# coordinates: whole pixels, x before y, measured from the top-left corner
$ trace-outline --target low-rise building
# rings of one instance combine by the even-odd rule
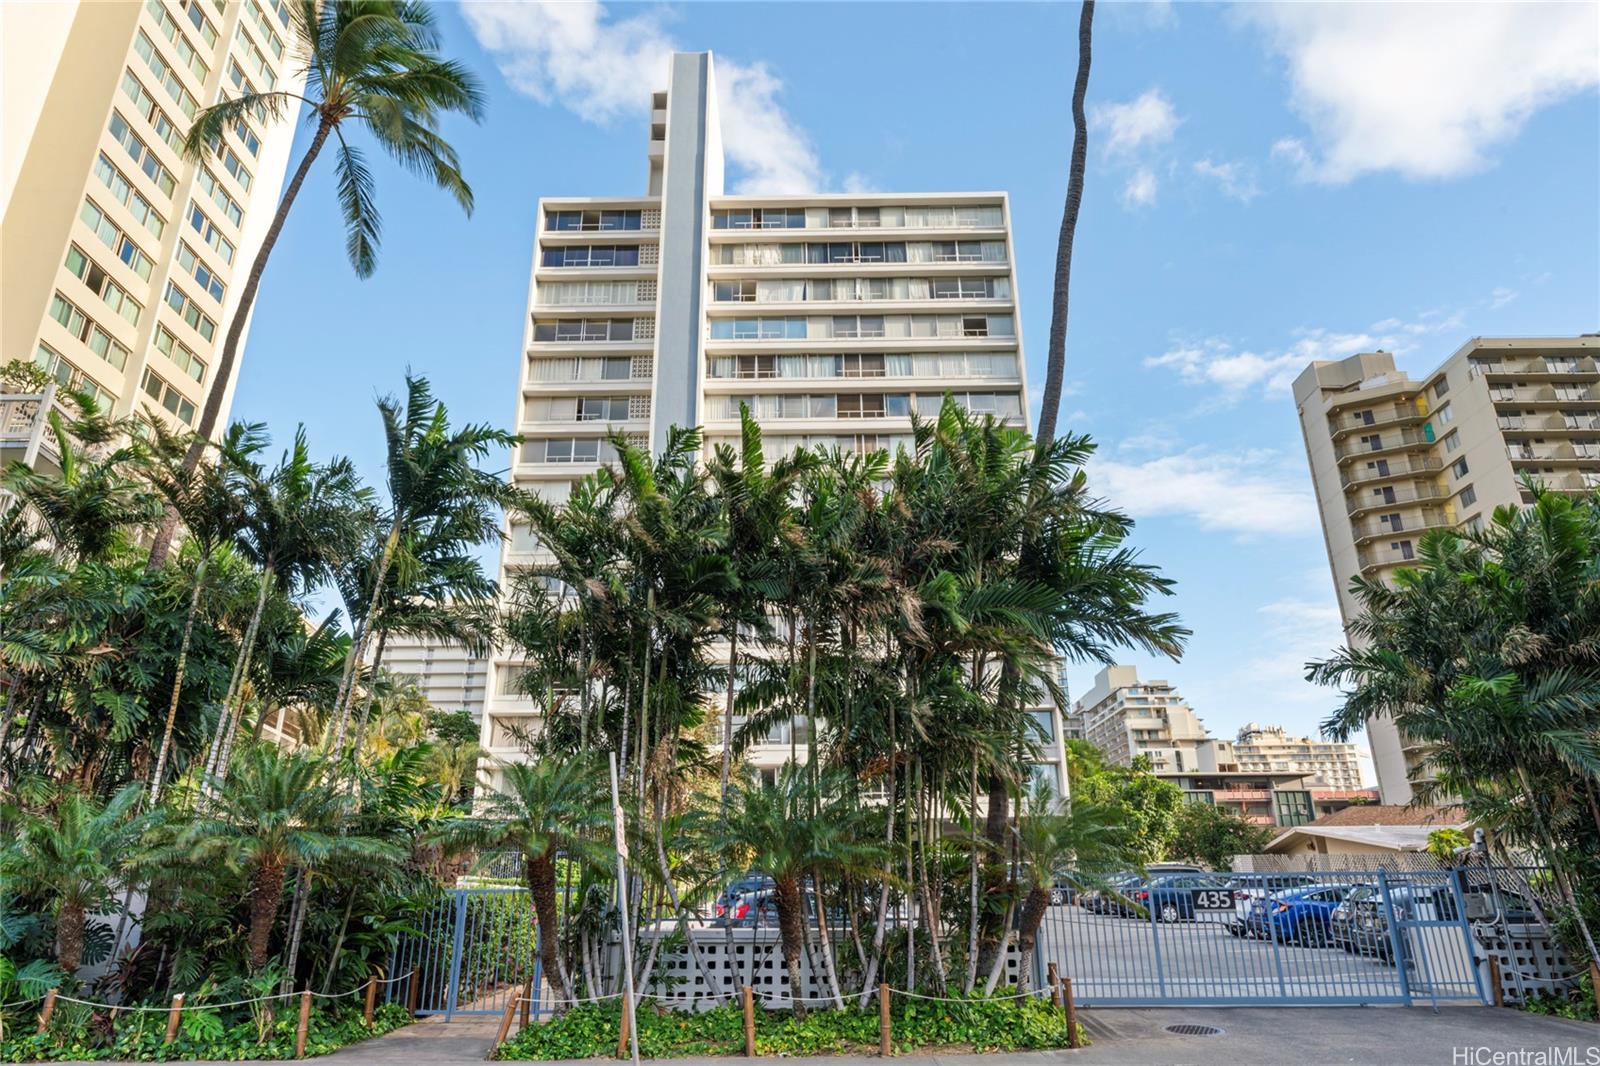
[[[1466,829],[1467,822],[1460,807],[1421,807],[1371,804],[1350,807],[1286,829],[1267,846],[1266,854],[1286,856],[1309,867],[1356,859],[1378,861],[1405,852],[1426,851],[1429,835],[1440,828]]]

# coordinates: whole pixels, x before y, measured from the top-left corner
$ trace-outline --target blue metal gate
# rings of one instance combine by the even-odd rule
[[[532,975],[536,994],[539,981],[538,931],[527,889],[510,887],[474,887],[445,890],[437,904],[422,917],[415,932],[398,938],[390,971],[399,975],[413,970],[411,981],[389,985],[389,1001],[406,1003],[419,1015],[444,1015],[447,1020],[457,1014],[476,1015],[499,1014]]]
[[[1170,876],[1124,884],[1119,891],[1064,892],[1044,918],[1036,957],[1041,968],[1053,962],[1062,976],[1072,978],[1076,1000],[1083,1005],[1271,1005],[1487,1002],[1478,949],[1467,916],[1461,871],[1395,872],[1378,870],[1271,874],[1213,874]]]

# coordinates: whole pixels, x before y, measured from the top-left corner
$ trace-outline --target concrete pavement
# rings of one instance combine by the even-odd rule
[[[1559,1065],[1600,1066],[1600,1025],[1479,1007],[1445,1007],[1436,1013],[1427,1007],[1276,1007],[1230,1008],[1094,1009],[1080,1013],[1095,1045],[1082,1050],[982,1056],[982,1066],[1088,1066],[1092,1064],[1212,1066],[1501,1066]],[[466,1018],[446,1024],[434,1018],[326,1057],[340,1066],[395,1066],[412,1063],[462,1066],[483,1061],[497,1025],[495,1018]],[[978,1066],[974,1055],[907,1055],[896,1060],[902,1066]],[[876,1061],[876,1057],[835,1057],[786,1060],[787,1066],[839,1066]],[[1181,1036],[1166,1031],[1169,1025],[1207,1025],[1224,1030],[1217,1036]],[[661,1066],[728,1066],[732,1058],[688,1060],[651,1060]],[[1496,1059],[1495,1052],[1514,1056]]]

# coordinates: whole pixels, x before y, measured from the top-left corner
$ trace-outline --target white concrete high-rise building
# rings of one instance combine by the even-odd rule
[[[1358,753],[1354,744],[1316,738],[1291,736],[1281,725],[1263,725],[1253,722],[1241,727],[1231,745],[1231,760],[1241,772],[1293,772],[1313,776],[1334,789],[1362,789],[1363,785]]]
[[[0,274],[5,282],[0,323],[0,361],[34,360],[63,387],[90,392],[112,416],[137,415],[192,427],[213,381],[213,367],[247,270],[272,218],[288,161],[296,123],[249,118],[226,132],[217,150],[198,162],[180,155],[181,139],[197,111],[240,91],[299,90],[303,75],[294,59],[289,0],[152,0],[113,2],[0,3],[3,90],[0,177],[5,212],[0,227]],[[33,420],[38,411],[7,408],[5,447],[16,445],[23,413]],[[224,425],[234,386],[224,381]]]
[[[1295,380],[1293,388],[1342,619],[1347,629],[1362,613],[1350,581],[1358,575],[1382,581],[1417,557],[1420,536],[1432,529],[1480,528],[1499,506],[1524,504],[1530,499],[1519,480],[1530,475],[1554,490],[1587,494],[1600,486],[1600,334],[1557,337],[1473,338],[1421,379],[1398,370],[1389,352],[1360,353],[1341,360],[1312,362]],[[1412,777],[1423,769],[1426,751],[1384,718],[1368,722],[1367,731],[1384,804],[1405,804],[1413,797]]]
[[[513,480],[553,501],[565,499],[573,480],[613,457],[605,436],[616,429],[659,450],[672,426],[703,426],[707,448],[737,438],[741,403],[762,423],[768,456],[817,445],[865,451],[910,442],[911,413],[932,414],[948,392],[969,409],[1023,423],[1026,406],[1007,195],[976,193],[732,196],[725,193],[713,56],[700,53],[672,56],[667,88],[652,99],[646,191],[640,196],[540,199],[515,422],[525,441],[513,462]],[[517,757],[505,725],[537,723],[534,704],[515,695],[516,662],[494,661],[482,741],[494,759]],[[527,530],[513,525],[502,555],[502,575],[533,558],[536,547]],[[752,755],[758,765],[786,760],[792,747],[786,734]],[[1059,754],[1059,721],[1049,748]]]
[[[1112,764],[1129,765],[1138,755],[1150,758],[1152,770],[1159,773],[1218,769],[1208,734],[1201,719],[1167,680],[1142,680],[1135,666],[1113,665],[1100,669],[1091,688],[1074,704],[1071,717],[1081,728],[1081,737],[1097,747]]]

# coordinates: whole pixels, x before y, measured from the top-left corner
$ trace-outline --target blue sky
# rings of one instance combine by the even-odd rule
[[[1573,333],[1600,329],[1600,17],[1593,6],[1231,6],[1102,4],[1095,26],[1089,171],[1075,257],[1063,424],[1099,440],[1096,485],[1138,520],[1136,544],[1180,584],[1173,604],[1196,634],[1182,664],[1129,660],[1175,682],[1219,735],[1255,719],[1313,733],[1334,697],[1301,681],[1299,665],[1339,641],[1337,612],[1288,384],[1306,361],[1384,346],[1412,371],[1430,368],[1472,335]],[[388,163],[376,167],[385,226],[378,274],[360,282],[345,261],[329,165],[318,165],[269,264],[242,371],[233,416],[267,422],[282,439],[303,421],[318,451],[351,455],[374,480],[382,473],[375,396],[399,389],[405,368],[429,376],[457,419],[511,424],[537,196],[638,194],[645,180],[645,106],[669,48],[717,52],[734,185],[750,189],[1008,190],[1012,198],[1022,315],[1034,401],[1041,392],[1051,270],[1065,184],[1077,18],[1075,4],[686,4],[674,7],[485,5],[438,7],[447,49],[480,72],[490,99],[484,124],[446,123],[478,199],[473,217]],[[1071,671],[1074,693],[1089,686],[1092,666]]]

